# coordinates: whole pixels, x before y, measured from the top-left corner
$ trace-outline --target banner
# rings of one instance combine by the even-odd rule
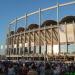
[[[14,48],[17,48],[17,44],[14,44]]]
[[[28,43],[25,43],[25,47],[28,47]]]
[[[31,46],[34,46],[34,42],[31,42]]]
[[[69,42],[69,43],[74,42],[74,31],[73,24],[67,24],[67,27],[66,25],[62,25],[59,27],[60,39],[60,43],[64,43]]]
[[[68,26],[67,24],[67,36],[68,42],[74,42],[74,31],[73,24],[69,24]]]
[[[19,45],[20,49],[22,46],[21,42]]]

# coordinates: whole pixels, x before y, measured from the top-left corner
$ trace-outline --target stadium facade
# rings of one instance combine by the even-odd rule
[[[6,44],[7,42],[6,56],[8,59],[15,60],[19,60],[23,58],[23,59],[30,60],[28,59],[37,60],[41,60],[48,59],[46,60],[56,59],[61,60],[59,59],[64,60],[62,59],[69,60],[74,60],[75,58],[75,53],[74,55],[75,51],[74,52],[75,48],[75,20],[75,16],[67,16],[63,18],[59,21],[59,10],[58,8],[62,6],[65,6],[71,4],[75,4],[75,2],[69,2],[71,3],[59,4],[58,4],[55,6],[44,9],[38,9],[40,10],[29,14],[26,14],[26,15],[19,18],[17,18],[13,21],[10,23],[9,28],[9,34],[8,32],[7,37]],[[51,20],[45,20],[41,25],[41,12],[53,9],[54,9],[57,8],[57,21],[53,20],[49,19]],[[39,24],[33,23],[29,25],[26,24],[28,24],[27,21],[29,16],[34,15],[34,14],[38,14],[39,16]],[[22,20],[20,19],[24,19],[25,21],[25,27],[22,27],[22,24],[18,29],[18,21]],[[14,23],[15,25],[15,29],[14,32],[11,28],[11,25],[12,27]],[[69,49],[70,45],[73,48]]]

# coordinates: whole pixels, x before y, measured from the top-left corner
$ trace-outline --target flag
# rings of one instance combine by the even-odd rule
[[[59,27],[60,31],[65,33],[66,32],[66,28],[65,27],[67,26],[64,25],[62,25]]]

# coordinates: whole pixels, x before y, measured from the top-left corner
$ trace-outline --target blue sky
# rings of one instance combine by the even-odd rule
[[[26,12],[28,13],[38,10],[40,8],[45,8],[55,5],[57,2],[57,0],[4,0],[0,0],[0,45],[3,44],[4,46],[6,39],[6,35],[9,22],[17,17],[23,16]],[[60,19],[63,17],[67,15],[75,15],[75,5],[71,5],[73,6],[65,7],[64,9],[64,7],[60,9],[60,16],[59,14]],[[50,18],[53,19],[57,20],[56,19],[56,12],[54,12],[55,10],[54,11],[50,11],[51,13],[49,14],[51,14]],[[63,3],[73,1],[75,0],[58,0],[60,2],[58,3]],[[1,52],[3,52],[2,50]]]

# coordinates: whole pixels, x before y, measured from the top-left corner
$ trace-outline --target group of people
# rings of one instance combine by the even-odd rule
[[[56,62],[39,62],[41,63],[33,62],[28,62],[20,63],[22,62],[14,63],[9,61],[7,62],[0,62],[0,73],[3,73],[3,75],[68,75],[70,73],[75,73],[75,63],[70,63]]]

